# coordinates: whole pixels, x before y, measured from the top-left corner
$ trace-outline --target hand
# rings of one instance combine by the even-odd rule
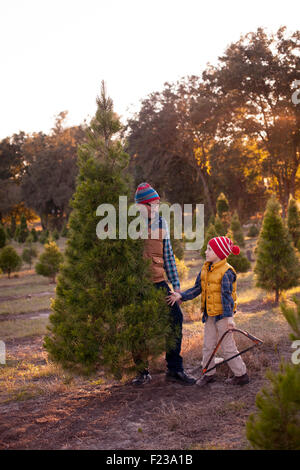
[[[170,295],[166,297],[167,301],[167,303],[171,306],[173,306],[175,302],[180,300],[181,298],[181,294],[177,292],[171,292],[171,294]]]
[[[228,318],[228,322],[227,326],[229,330],[230,329],[235,328],[235,324],[233,318],[231,317]]]
[[[177,301],[178,305],[182,304],[182,302],[183,302],[181,298]],[[178,289],[176,289],[173,291],[180,294],[180,290]]]

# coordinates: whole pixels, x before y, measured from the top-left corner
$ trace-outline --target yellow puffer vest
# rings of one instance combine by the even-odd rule
[[[201,295],[201,311],[204,312],[206,301],[206,308],[208,316],[215,316],[219,315],[223,313],[223,308],[221,294],[221,287],[222,279],[226,271],[230,269],[236,274],[235,269],[224,259],[217,263],[211,265],[210,272],[209,269],[210,262],[206,262],[202,268],[201,273],[201,286],[202,290]],[[237,297],[236,292],[236,280],[233,284],[233,290],[232,295],[234,302],[234,311],[236,311],[236,301]]]

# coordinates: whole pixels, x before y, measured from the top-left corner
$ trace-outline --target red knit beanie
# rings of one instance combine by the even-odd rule
[[[240,252],[240,248],[236,245],[234,245],[231,239],[227,237],[222,236],[220,237],[216,237],[211,239],[208,243],[209,245],[218,257],[222,260],[226,258],[232,253],[237,256]]]

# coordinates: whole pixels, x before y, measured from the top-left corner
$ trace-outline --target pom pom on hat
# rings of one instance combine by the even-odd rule
[[[232,240],[231,239],[227,237],[222,236],[220,237],[216,237],[211,239],[208,243],[209,245],[215,253],[221,260],[227,258],[230,254],[231,253],[235,255],[237,255],[241,252],[239,246],[233,244]]]
[[[232,254],[237,255],[241,254],[240,253],[240,249],[239,246],[235,245],[233,245],[231,250]]]

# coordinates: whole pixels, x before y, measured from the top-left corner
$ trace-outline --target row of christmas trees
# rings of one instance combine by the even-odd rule
[[[5,226],[0,223],[0,248],[4,247],[7,242],[14,240],[19,243],[24,243],[27,241],[34,242],[38,241],[43,244],[50,242],[50,236],[53,240],[57,240],[61,237],[66,237],[68,232],[66,222],[63,226],[62,230],[60,232],[55,228],[51,233],[49,229],[37,231],[34,227],[30,230],[28,229],[26,217],[24,213],[20,217],[20,223],[17,225],[15,216],[11,216],[10,224]]]

